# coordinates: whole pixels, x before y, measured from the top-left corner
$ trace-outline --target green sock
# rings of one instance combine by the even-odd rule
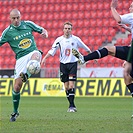
[[[12,97],[13,103],[14,113],[17,113],[18,111],[19,104],[20,98],[20,92],[15,92],[13,89],[12,93]]]
[[[30,71],[25,72],[27,73],[28,77],[28,78],[32,75],[28,72]]]

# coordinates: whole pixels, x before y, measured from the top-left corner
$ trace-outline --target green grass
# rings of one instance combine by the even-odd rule
[[[0,117],[1,115],[0,121],[1,125],[0,129],[0,133],[132,133],[133,131],[133,120],[131,120],[131,116],[133,108],[132,99],[130,98],[114,98],[110,97],[106,98],[102,97],[87,97],[89,98],[83,97],[76,97],[75,101],[77,106],[78,112],[74,113],[66,113],[68,104],[66,98],[64,97],[21,97],[20,108],[19,113],[20,111],[20,115],[18,118],[16,122],[11,122],[9,121],[10,115],[12,112],[12,104],[11,97],[1,97],[1,108]]]

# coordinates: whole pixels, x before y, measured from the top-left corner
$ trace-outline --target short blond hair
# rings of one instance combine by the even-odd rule
[[[71,22],[69,21],[68,21],[64,23],[64,27],[66,25],[71,25],[71,28],[73,26]]]

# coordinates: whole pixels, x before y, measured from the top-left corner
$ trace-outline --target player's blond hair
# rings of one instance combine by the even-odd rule
[[[68,21],[64,23],[64,27],[66,25],[71,25],[71,28],[73,26],[71,22],[69,21]]]

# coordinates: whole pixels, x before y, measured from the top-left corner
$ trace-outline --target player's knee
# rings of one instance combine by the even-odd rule
[[[72,85],[69,85],[69,88],[74,88],[74,84],[70,84]]]
[[[16,92],[20,92],[22,85],[22,83],[16,83],[18,84],[14,84],[14,91]]]
[[[69,88],[68,82],[65,82],[64,85],[65,90],[67,91]]]
[[[128,73],[125,69],[123,72],[123,74],[124,78],[128,77],[129,74]]]
[[[114,56],[115,54],[115,46],[104,46],[104,48],[106,48],[108,52],[108,54]]]
[[[41,56],[39,52],[35,52],[32,56],[31,58],[32,60],[36,60],[40,62],[41,58]]]
[[[127,71],[124,71],[123,75],[125,84],[128,85],[132,83],[132,79],[130,75]]]

